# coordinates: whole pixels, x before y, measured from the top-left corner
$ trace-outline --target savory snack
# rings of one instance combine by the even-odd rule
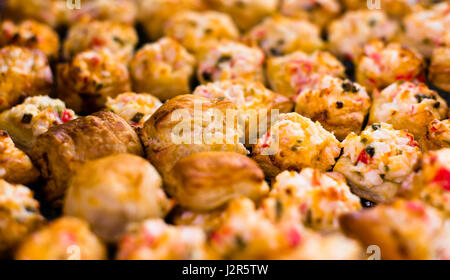
[[[386,11],[389,16],[397,18],[401,18],[416,10],[420,10],[423,6],[427,6],[437,2],[441,0],[416,0],[412,1],[408,0],[384,0],[379,2],[375,1],[370,2],[358,0],[343,0],[343,4],[347,9],[351,10],[368,9],[367,3],[371,4],[370,8],[377,8],[377,3],[380,3],[380,8]]]
[[[150,117],[162,104],[160,100],[154,96],[150,94],[146,93],[141,93],[128,92],[117,95],[114,99],[109,97],[105,105],[107,109],[108,109],[117,114],[123,118],[132,126],[142,127],[143,125]]]
[[[351,132],[342,143],[343,147],[343,153],[336,164],[333,170],[344,174],[348,181],[354,193],[361,197],[374,202],[389,202],[393,200],[396,195],[401,184],[414,170],[418,166],[421,153],[417,143],[412,135],[403,130],[395,130],[392,125],[384,123],[375,123],[366,127],[359,136]]]
[[[245,31],[257,24],[266,17],[271,15],[277,12],[278,4],[278,0],[230,0],[226,1],[220,0],[206,0],[207,3],[214,9],[230,15],[237,25],[241,30]]]
[[[295,111],[303,116],[311,118],[311,120],[320,122],[323,127],[327,130],[334,133],[337,139],[342,141],[349,133],[353,132],[357,134],[361,131],[364,120],[369,110],[371,104],[371,100],[364,87],[347,79],[338,78],[327,75],[323,75],[317,79],[317,82],[309,89],[304,89],[297,94],[296,101]]]
[[[419,171],[413,175],[412,180],[406,180],[402,186],[403,195],[409,198],[418,198],[430,205],[438,209],[448,217],[450,217],[450,149],[446,148],[435,151],[431,151],[425,154],[421,162]]]
[[[267,177],[271,178],[285,170],[301,171],[302,168],[311,167],[324,171],[328,170],[335,164],[335,160],[339,155],[341,151],[341,145],[334,135],[323,128],[320,123],[311,121],[311,120],[296,113],[289,113],[285,114],[280,114],[279,118],[270,128],[267,134],[258,139],[257,143],[253,148],[253,158],[261,167]]]
[[[193,11],[181,11],[170,18],[165,27],[164,35],[170,37],[171,37],[179,42],[189,51],[197,55],[199,55],[206,49],[223,39],[236,40],[239,36],[239,31],[230,17],[226,14],[214,11],[199,12]]]
[[[80,9],[74,9],[67,13],[66,14],[66,20],[69,25],[71,25],[84,20],[90,20],[111,21],[133,25],[135,21],[137,13],[137,5],[135,0],[90,0],[88,1],[81,1]]]
[[[307,239],[301,243],[299,247],[289,252],[277,256],[273,259],[280,260],[360,260],[364,259],[364,249],[358,241],[347,237],[342,233],[336,231],[316,233],[317,232],[309,232],[304,239]]]
[[[432,53],[431,60],[428,77],[431,83],[441,90],[445,91],[450,92],[450,31],[447,36],[449,38],[446,46],[435,48]]]
[[[357,59],[363,52],[363,46],[368,42],[373,39],[392,40],[397,30],[397,24],[386,16],[385,12],[378,10],[359,10],[357,11],[350,11],[346,13],[341,17],[332,21],[327,30],[328,32],[329,48],[337,56],[351,60]]]
[[[7,109],[19,103],[25,98],[29,96],[50,94],[53,90],[53,76],[47,60],[44,54],[38,50],[33,50],[22,47],[14,46],[8,46],[0,49],[0,74],[2,78],[0,81],[0,111]]]
[[[69,62],[57,65],[57,93],[59,98],[65,102],[68,107],[81,114],[88,114],[99,110],[104,107],[108,97],[116,97],[119,93],[126,92],[131,90],[131,84],[127,65],[121,61],[118,57],[106,49],[94,51],[86,51],[78,54]]]
[[[272,116],[272,110],[278,110],[278,113],[287,113],[292,111],[293,103],[287,97],[273,92],[266,88],[261,83],[240,81],[224,81],[207,84],[197,87],[193,94],[212,99],[220,99],[232,101],[236,106],[240,123],[245,126],[245,141],[246,145],[252,144],[256,143],[257,138],[265,134],[272,121],[276,116],[275,111]]]
[[[416,84],[411,82],[407,82],[399,81],[389,86],[380,92],[375,90],[372,95],[373,99],[373,103],[370,111],[369,124],[383,122],[392,124],[395,129],[406,129],[418,139],[423,138],[426,134],[428,124],[435,119],[441,120],[447,117],[448,112],[448,108],[445,100],[439,96],[437,92],[430,89],[423,83]]]
[[[200,260],[215,259],[214,255],[208,247],[206,235],[200,228],[189,226],[175,226],[166,224],[163,220],[157,219],[148,219],[139,224],[133,224],[129,226],[128,231],[122,238],[120,242],[116,258],[120,260]]]
[[[161,100],[164,101],[180,94],[186,94],[190,92],[190,83],[194,73],[194,67],[196,63],[195,59],[184,47],[174,40],[170,38],[164,38],[154,43],[147,44],[137,51],[130,63],[130,73],[133,84],[133,89],[138,92],[150,92]]]
[[[380,248],[381,258],[387,260],[413,260],[440,259],[441,257],[435,246],[436,240],[440,232],[444,229],[443,224],[443,220],[439,212],[431,207],[427,206],[420,201],[409,201],[398,199],[392,204],[382,204],[370,209],[366,209],[359,212],[343,215],[340,220],[341,226],[347,234],[358,239],[367,246],[376,245]]]
[[[227,152],[202,152],[190,155],[181,159],[175,164],[166,180],[165,188],[170,195],[175,198],[178,204],[186,209],[198,211],[208,211],[216,209],[237,197],[244,196],[257,201],[269,193],[269,187],[264,179],[264,173],[255,162],[246,156],[237,153]]]
[[[263,206],[267,212],[272,221],[278,221],[283,219],[283,215],[293,210],[299,212],[300,221],[306,226],[318,230],[328,230],[339,229],[339,216],[348,213],[355,212],[362,208],[359,197],[351,193],[343,175],[336,173],[327,173],[311,168],[305,168],[300,173],[293,171],[285,171],[279,174],[275,179],[268,199],[263,202]]]
[[[23,184],[33,183],[37,180],[39,176],[39,172],[33,165],[29,157],[22,151],[15,146],[7,131],[4,130],[0,130],[0,178],[12,183]]]
[[[341,5],[339,1],[340,0],[284,0],[281,1],[280,12],[286,16],[299,18],[306,19],[312,22],[322,28],[328,24],[332,19],[338,16],[341,10]]]
[[[426,135],[420,139],[420,144],[422,149],[426,151],[431,150],[438,150],[444,148],[450,148],[450,120],[448,119],[441,121],[436,119],[427,125],[427,130]]]
[[[237,121],[236,113],[231,117],[226,117],[226,111],[236,112],[236,106],[231,102],[226,100],[210,99],[195,95],[180,95],[169,100],[158,109],[144,125],[141,135],[141,139],[146,151],[147,157],[162,175],[164,179],[178,160],[189,155],[200,152],[214,151],[235,152],[246,154],[248,153],[244,146],[239,140],[243,134],[243,130],[241,126]]]
[[[425,63],[421,55],[413,49],[407,48],[398,43],[392,43],[386,44],[380,40],[374,40],[363,46],[364,53],[357,59],[356,66],[356,79],[358,83],[365,87],[370,92],[374,89],[382,89],[399,80],[410,81],[417,79],[424,81],[424,73]]]
[[[57,205],[64,195],[70,179],[78,167],[82,166],[84,162],[114,154],[123,153],[129,153],[139,155],[144,155],[140,141],[133,128],[129,126],[125,120],[113,113],[108,111],[102,111],[85,117],[81,117],[64,124],[52,127],[45,133],[40,135],[36,140],[31,152],[31,157],[38,167],[40,168],[42,177],[46,180],[46,184],[43,188],[47,200]]]
[[[303,51],[307,53],[310,53],[323,47],[323,42],[320,36],[320,31],[318,27],[311,23],[305,20],[285,17],[280,15],[275,15],[265,19],[259,24],[252,28],[245,36],[244,41],[251,46],[260,47],[268,57],[273,56],[279,56],[291,53],[295,51]]]
[[[295,223],[284,226],[274,224],[268,218],[264,216],[263,212],[257,210],[254,204],[250,199],[244,197],[233,200],[229,203],[224,211],[222,223],[209,235],[211,247],[221,258],[242,260],[249,259],[269,259],[275,256],[298,246],[304,241],[303,236],[303,229],[300,225]]]
[[[313,87],[318,80],[323,75],[329,75],[337,77],[345,77],[345,68],[341,62],[331,54],[328,52],[316,51],[310,55],[300,51],[297,51],[290,54],[278,57],[270,57],[267,61],[266,73],[272,89],[279,93],[289,97],[293,97],[300,93],[303,89]]]
[[[264,73],[263,69],[264,57],[264,53],[258,48],[247,47],[246,45],[237,42],[229,41],[222,41],[206,50],[202,58],[198,61],[197,76],[199,81],[203,84],[211,82],[227,80],[234,80],[238,79],[243,80],[260,82],[264,83]]]
[[[69,30],[67,37],[63,45],[63,57],[68,60],[74,57],[79,53],[91,50],[107,49],[113,54],[116,59],[126,62],[132,57],[133,51],[138,39],[137,34],[133,27],[129,25],[117,22],[109,21],[90,21],[84,20],[72,26]]]
[[[425,58],[430,58],[434,49],[443,46],[444,41],[450,30],[450,15],[448,12],[450,5],[447,0],[438,4],[432,5],[430,9],[420,9],[403,18],[402,23],[402,31],[399,40],[404,44],[419,51]]]
[[[51,98],[47,96],[35,96],[26,98],[24,102],[5,111],[0,114],[0,128],[6,130],[18,147],[29,153],[38,136],[46,132],[50,127],[68,122],[78,116],[70,109],[66,108],[65,104],[61,100]]]
[[[44,219],[39,212],[39,202],[33,199],[33,192],[25,186],[11,184],[0,178],[0,257],[4,257],[10,254],[12,249],[14,249],[26,236],[39,228],[43,224]]]
[[[168,218],[171,223],[178,226],[193,226],[202,228],[207,234],[211,233],[214,230],[219,227],[222,222],[227,204],[222,207],[205,212],[193,211],[176,206],[171,212]]]
[[[60,41],[57,33],[47,25],[31,20],[25,20],[19,24],[16,24],[8,19],[0,23],[0,46],[12,45],[21,46],[42,51],[46,55],[49,60],[53,60],[57,58],[59,54]]]
[[[163,218],[173,206],[173,202],[167,198],[162,188],[162,179],[154,167],[143,158],[130,154],[117,154],[87,162],[78,169],[70,180],[64,202],[64,214],[81,218],[87,221],[95,233],[104,240],[110,242],[117,241],[125,231],[127,223],[138,222],[148,218]]]
[[[152,40],[156,40],[163,36],[166,23],[175,14],[182,11],[193,10],[202,10],[206,8],[203,0],[136,0],[138,7],[138,20],[142,25],[145,30],[148,37]]]
[[[20,260],[101,260],[106,259],[106,248],[90,229],[88,224],[84,221],[74,217],[63,217],[54,221],[28,237],[19,247],[15,254],[15,259]]]
[[[64,23],[66,19],[66,13],[67,9],[65,1],[53,0],[7,0],[6,3],[5,9],[3,13],[5,15],[9,18],[16,20],[21,20],[25,18],[29,18],[48,24],[53,27],[56,27]]]

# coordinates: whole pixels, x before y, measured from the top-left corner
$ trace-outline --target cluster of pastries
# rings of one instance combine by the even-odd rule
[[[381,9],[372,9],[366,1],[348,0],[99,0],[81,1],[81,9],[69,9],[64,0],[7,0],[0,19],[0,259],[97,260],[112,258],[122,260],[369,259],[368,246],[378,246],[381,259],[450,259],[450,125],[448,104],[450,93],[450,2],[437,0],[383,0]]]

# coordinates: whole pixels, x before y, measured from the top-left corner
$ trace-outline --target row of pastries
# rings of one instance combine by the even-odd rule
[[[450,125],[447,101],[450,88],[450,7],[448,1],[382,0],[383,10],[367,9],[366,1],[340,0],[82,0],[81,9],[69,10],[63,0],[8,0],[0,24],[0,258],[31,259],[303,259],[368,259],[367,246],[378,245],[382,259],[450,259]],[[229,111],[239,113],[230,121],[215,115],[227,116]],[[180,132],[181,141],[175,141],[174,131]],[[253,119],[258,119],[257,128],[252,130]],[[277,119],[266,113],[278,111]]]

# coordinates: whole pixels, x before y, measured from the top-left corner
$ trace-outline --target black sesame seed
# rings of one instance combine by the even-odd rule
[[[202,78],[207,82],[211,82],[212,80],[212,74],[209,72],[203,72],[202,74]]]
[[[295,152],[296,151],[301,147],[299,145],[295,145],[291,147],[291,150]]]
[[[361,203],[364,208],[368,208],[373,207],[376,205],[374,202],[361,198]]]
[[[29,124],[31,122],[33,115],[31,114],[24,114],[22,118],[21,122],[25,124]]]
[[[375,153],[375,148],[370,146],[367,146],[365,149],[366,153],[369,155],[371,156],[369,157],[373,157]]]
[[[381,125],[379,124],[374,124],[371,126],[374,131],[379,130],[377,129],[381,128]]]
[[[343,102],[339,101],[337,101],[336,104],[336,106],[338,109],[343,108]]]

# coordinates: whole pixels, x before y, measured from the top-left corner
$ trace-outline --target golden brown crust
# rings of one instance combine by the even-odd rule
[[[194,73],[194,69],[196,62],[195,58],[178,42],[171,38],[165,37],[154,43],[147,44],[140,48],[133,57],[130,62],[130,73],[133,84],[133,89],[138,92],[146,91],[164,101],[178,95],[190,93],[190,83]]]
[[[229,80],[225,81],[211,83],[197,87],[192,94],[205,97],[212,99],[222,99],[231,101],[235,104],[239,114],[239,118],[245,126],[245,145],[255,144],[256,137],[263,135],[267,132],[267,128],[271,126],[272,110],[278,110],[278,113],[286,113],[291,112],[294,104],[289,98],[285,96],[272,91],[266,88],[262,83],[256,82],[251,82],[239,80]],[[250,123],[251,120],[258,120],[260,123],[251,128]],[[252,144],[251,137],[255,138]]]
[[[432,259],[437,257],[434,248],[433,240],[442,229],[443,225],[443,221],[439,213],[434,209],[425,205],[419,201],[412,201],[398,200],[391,205],[387,204],[379,205],[369,210],[364,210],[360,212],[347,214],[340,218],[341,227],[349,235],[358,239],[367,246],[372,245],[377,245],[380,249],[382,259],[392,260],[425,259]]]
[[[410,175],[407,180],[404,181],[401,187],[401,195],[408,198],[417,198],[438,209],[450,218],[450,148],[443,148],[435,151],[430,151],[425,154],[422,159],[418,171]]]
[[[149,219],[139,223],[134,223],[129,225],[129,230],[124,236],[119,244],[116,258],[120,260],[204,260],[217,259],[217,257],[211,250],[208,245],[207,236],[201,228],[192,226],[175,226],[166,224],[162,219]]]
[[[317,84],[310,89],[305,89],[300,92],[296,99],[296,106],[295,111],[303,116],[311,118],[311,120],[320,122],[323,127],[328,131],[333,132],[337,139],[341,141],[349,134],[353,132],[358,134],[361,130],[365,118],[368,113],[371,104],[371,100],[364,87],[350,81],[326,75],[319,78]]]
[[[146,32],[148,37],[153,41],[158,39],[163,36],[166,23],[170,20],[173,15],[182,11],[192,10],[197,11],[206,9],[204,0],[173,0],[169,1],[165,0],[138,0],[138,20],[142,25]]]
[[[290,170],[299,171],[306,167],[312,167],[324,171],[329,170],[335,163],[335,159],[339,156],[341,149],[341,145],[334,135],[323,128],[320,123],[311,121],[311,119],[302,116],[296,113],[288,113],[286,114],[281,114],[278,120],[273,124],[266,134],[259,138],[253,148],[253,154],[252,158],[259,164],[268,178],[272,178],[284,170]]]
[[[170,194],[175,197],[180,205],[191,210],[205,211],[215,209],[223,205],[235,197],[246,196],[254,200],[258,200],[268,193],[269,188],[264,179],[264,174],[255,161],[245,156],[237,153],[225,152],[204,152],[187,156],[183,158],[176,163],[167,179],[167,189]]]
[[[398,43],[391,43],[387,44],[380,40],[372,40],[363,47],[364,52],[356,61],[356,71],[355,75],[358,83],[365,87],[368,93],[375,89],[382,89],[397,81],[401,80],[412,81],[416,79],[423,78],[423,72],[426,65],[421,55],[416,50],[405,47]]]
[[[369,115],[369,124],[383,122],[392,124],[395,129],[404,129],[413,134],[416,139],[420,139],[426,135],[428,124],[435,119],[443,119],[447,117],[448,111],[448,107],[446,102],[436,91],[432,90],[424,83],[416,83],[399,81],[390,85],[380,92],[376,90],[372,94],[373,100]]]
[[[4,179],[9,182],[13,183],[26,184],[36,181],[39,176],[39,172],[33,165],[29,157],[22,151],[17,148],[5,130],[0,130],[0,178]]]
[[[343,147],[343,153],[334,167],[334,171],[340,172],[345,175],[353,192],[359,196],[372,201],[382,203],[391,202],[396,195],[401,183],[409,176],[419,164],[421,153],[417,143],[412,135],[403,130],[395,130],[392,125],[384,123],[369,125],[358,135],[350,133],[342,143]]]
[[[419,142],[423,151],[436,150],[446,148],[450,148],[450,118],[442,121],[436,119],[428,124],[427,129],[426,135],[419,140]]]
[[[26,153],[29,153],[37,137],[47,131],[49,127],[65,123],[77,117],[75,113],[70,108],[69,110],[61,100],[51,98],[48,96],[44,95],[40,96],[27,97],[22,103],[2,112],[0,115],[0,129],[6,130],[16,145]]]
[[[315,25],[306,20],[286,17],[278,14],[274,15],[266,18],[261,22],[250,30],[243,38],[244,42],[251,46],[258,46],[264,51],[267,57],[283,55],[291,53],[299,50],[307,53],[311,53],[316,50],[323,49],[324,43],[320,36],[320,29]]]
[[[230,0],[226,1],[218,0],[206,0],[207,4],[209,4],[212,9],[220,11],[229,14],[232,18],[236,24],[241,30],[245,31],[257,24],[265,18],[277,12],[278,4],[279,1],[275,0]]]
[[[53,76],[46,57],[41,51],[28,49],[23,47],[13,46],[8,46],[0,49],[0,65],[2,65],[0,84],[0,111],[7,109],[19,103],[25,98],[29,96],[51,94],[53,91]]]
[[[134,48],[138,41],[137,34],[133,26],[117,22],[104,20],[97,21],[99,20],[90,21],[87,19],[82,19],[70,28],[63,45],[63,55],[65,59],[72,59],[77,54],[89,50],[97,51],[101,49],[106,49],[112,53],[113,53],[116,59],[126,62],[131,58]]]
[[[102,157],[113,154],[126,152],[139,155],[143,154],[142,146],[138,137],[133,129],[129,126],[125,120],[113,113],[108,111],[101,111],[86,117],[79,118],[65,124],[50,128],[46,133],[41,135],[37,138],[36,143],[31,152],[31,156],[41,171],[42,177],[48,181],[44,189],[47,199],[53,202],[63,196],[69,179],[73,174],[74,171],[86,161]]]
[[[141,135],[142,141],[146,150],[147,156],[152,163],[164,177],[177,161],[183,157],[197,152],[214,151],[220,151],[237,152],[243,154],[247,153],[245,147],[239,142],[239,138],[243,133],[241,128],[237,125],[232,126],[228,131],[218,131],[218,135],[214,137],[209,137],[207,132],[211,132],[215,126],[204,112],[215,112],[211,110],[217,110],[225,115],[226,110],[235,110],[236,108],[230,101],[222,100],[211,100],[200,96],[190,95],[181,95],[171,99],[158,109],[144,125]],[[199,142],[194,142],[194,126],[203,134]],[[198,113],[200,117],[194,116],[194,108],[198,108],[200,103],[202,111]],[[202,120],[201,125],[195,125],[194,117]],[[226,127],[225,118],[224,122],[217,125],[222,125],[222,129]],[[225,132],[230,139],[225,139]],[[181,127],[181,131],[176,130]]]
[[[29,48],[38,49],[44,53],[50,60],[57,58],[60,44],[58,34],[48,26],[37,22],[33,20],[26,20],[16,25],[11,20],[5,20],[0,25],[0,46],[11,45],[21,46]]]
[[[68,107],[81,114],[89,114],[103,108],[107,100],[107,97],[116,97],[119,93],[126,92],[131,90],[131,84],[127,65],[121,61],[108,50],[104,49],[103,50],[82,52],[75,56],[71,62],[57,65],[57,89],[58,97],[64,101]]]
[[[429,79],[434,85],[440,89],[445,91],[450,92],[450,32],[448,36],[448,42],[446,47],[437,48],[433,50],[430,67],[429,68]]]
[[[39,212],[39,202],[33,199],[33,191],[22,185],[16,185],[10,184],[2,179],[0,179],[0,258],[9,255],[10,251],[16,247],[26,236],[40,227],[43,223],[44,219]]]
[[[70,181],[64,203],[64,214],[84,219],[90,224],[93,231],[104,240],[110,242],[116,241],[124,232],[127,224],[131,222],[138,222],[148,218],[163,218],[173,206],[173,201],[167,198],[162,188],[162,179],[154,167],[143,158],[130,154],[117,154],[87,162],[79,168]]]
[[[19,247],[15,254],[15,259],[20,260],[101,260],[106,259],[106,248],[96,236],[90,231],[89,226],[86,222],[77,218],[67,216],[58,219],[28,237]]]
[[[221,40],[239,40],[239,32],[235,24],[229,15],[219,12],[210,10],[204,12],[200,12],[185,10],[187,11],[181,11],[170,18],[167,22],[164,29],[164,35],[173,38],[182,44],[188,51],[197,55],[201,55],[205,49],[212,45],[216,44]]]

